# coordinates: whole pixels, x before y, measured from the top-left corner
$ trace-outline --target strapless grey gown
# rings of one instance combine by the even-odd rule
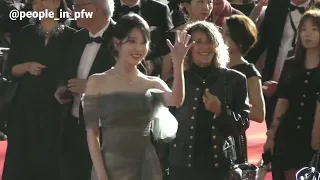
[[[87,128],[97,128],[101,126],[102,130],[102,147],[101,151],[104,159],[106,170],[109,180],[162,180],[162,177],[160,165],[157,155],[150,139],[150,123],[157,107],[162,105],[162,95],[158,93],[136,93],[121,92],[117,93],[97,95],[84,95],[83,100],[85,122]],[[92,170],[91,180],[98,180],[94,167]]]

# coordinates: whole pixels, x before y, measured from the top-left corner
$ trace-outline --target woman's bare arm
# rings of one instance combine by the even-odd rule
[[[87,140],[90,154],[93,164],[95,170],[97,174],[99,180],[108,180],[106,170],[102,156],[100,148],[99,137],[99,118],[98,116],[93,119],[88,119],[90,116],[86,119],[86,114],[90,114],[93,111],[97,109],[97,107],[91,107],[94,106],[89,103],[88,104],[88,108],[86,108],[86,103],[84,98],[84,113],[86,125],[87,133]],[[89,77],[86,88],[85,94],[88,95],[96,95],[100,93],[100,88],[99,88],[102,82],[103,82],[104,76],[100,75],[93,75]],[[91,112],[86,112],[89,111]]]
[[[12,74],[13,75],[17,77],[20,77],[27,73],[29,68],[29,63],[24,63],[22,64],[18,64],[13,66],[11,70]]]
[[[252,106],[250,109],[250,115],[249,113],[250,120],[252,120],[256,122],[261,123],[264,121],[265,117],[265,103],[262,90],[262,85],[261,81],[259,77],[252,77],[248,79],[248,91],[250,103]]]
[[[100,148],[99,135],[99,129],[97,128],[94,129],[92,128],[88,129],[87,130],[87,141],[91,158],[96,172],[99,180],[108,180],[106,170],[104,165],[102,156]]]
[[[185,85],[184,78],[183,65],[180,66],[182,67],[176,67],[174,71],[173,77],[172,90],[168,87],[168,86],[162,79],[158,78],[155,79],[155,88],[158,89],[163,90],[164,92],[164,100],[166,104],[166,105],[171,106],[177,106],[175,107],[181,106],[184,100],[185,94]]]
[[[268,132],[268,136],[274,137],[278,129],[280,124],[284,117],[289,107],[289,101],[287,99],[279,98],[276,105],[275,112],[273,117],[273,121],[272,122],[271,127]]]

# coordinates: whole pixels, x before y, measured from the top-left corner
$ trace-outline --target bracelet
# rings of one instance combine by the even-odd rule
[[[318,92],[317,95],[317,102],[320,103],[320,92]]]

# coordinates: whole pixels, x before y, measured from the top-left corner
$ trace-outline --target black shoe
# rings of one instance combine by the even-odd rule
[[[6,141],[7,140],[7,136],[3,133],[0,131],[0,141]]]

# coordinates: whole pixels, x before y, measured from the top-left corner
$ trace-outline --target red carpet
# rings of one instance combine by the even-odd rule
[[[259,123],[251,122],[249,130],[247,132],[248,141],[249,161],[252,163],[257,164],[260,160],[263,148],[263,145],[265,141],[266,136],[265,135],[266,130],[265,123],[257,124]],[[2,173],[4,160],[6,147],[6,142],[0,142],[0,180],[1,180],[1,175]],[[268,173],[265,179],[266,180],[272,180],[270,173]]]

